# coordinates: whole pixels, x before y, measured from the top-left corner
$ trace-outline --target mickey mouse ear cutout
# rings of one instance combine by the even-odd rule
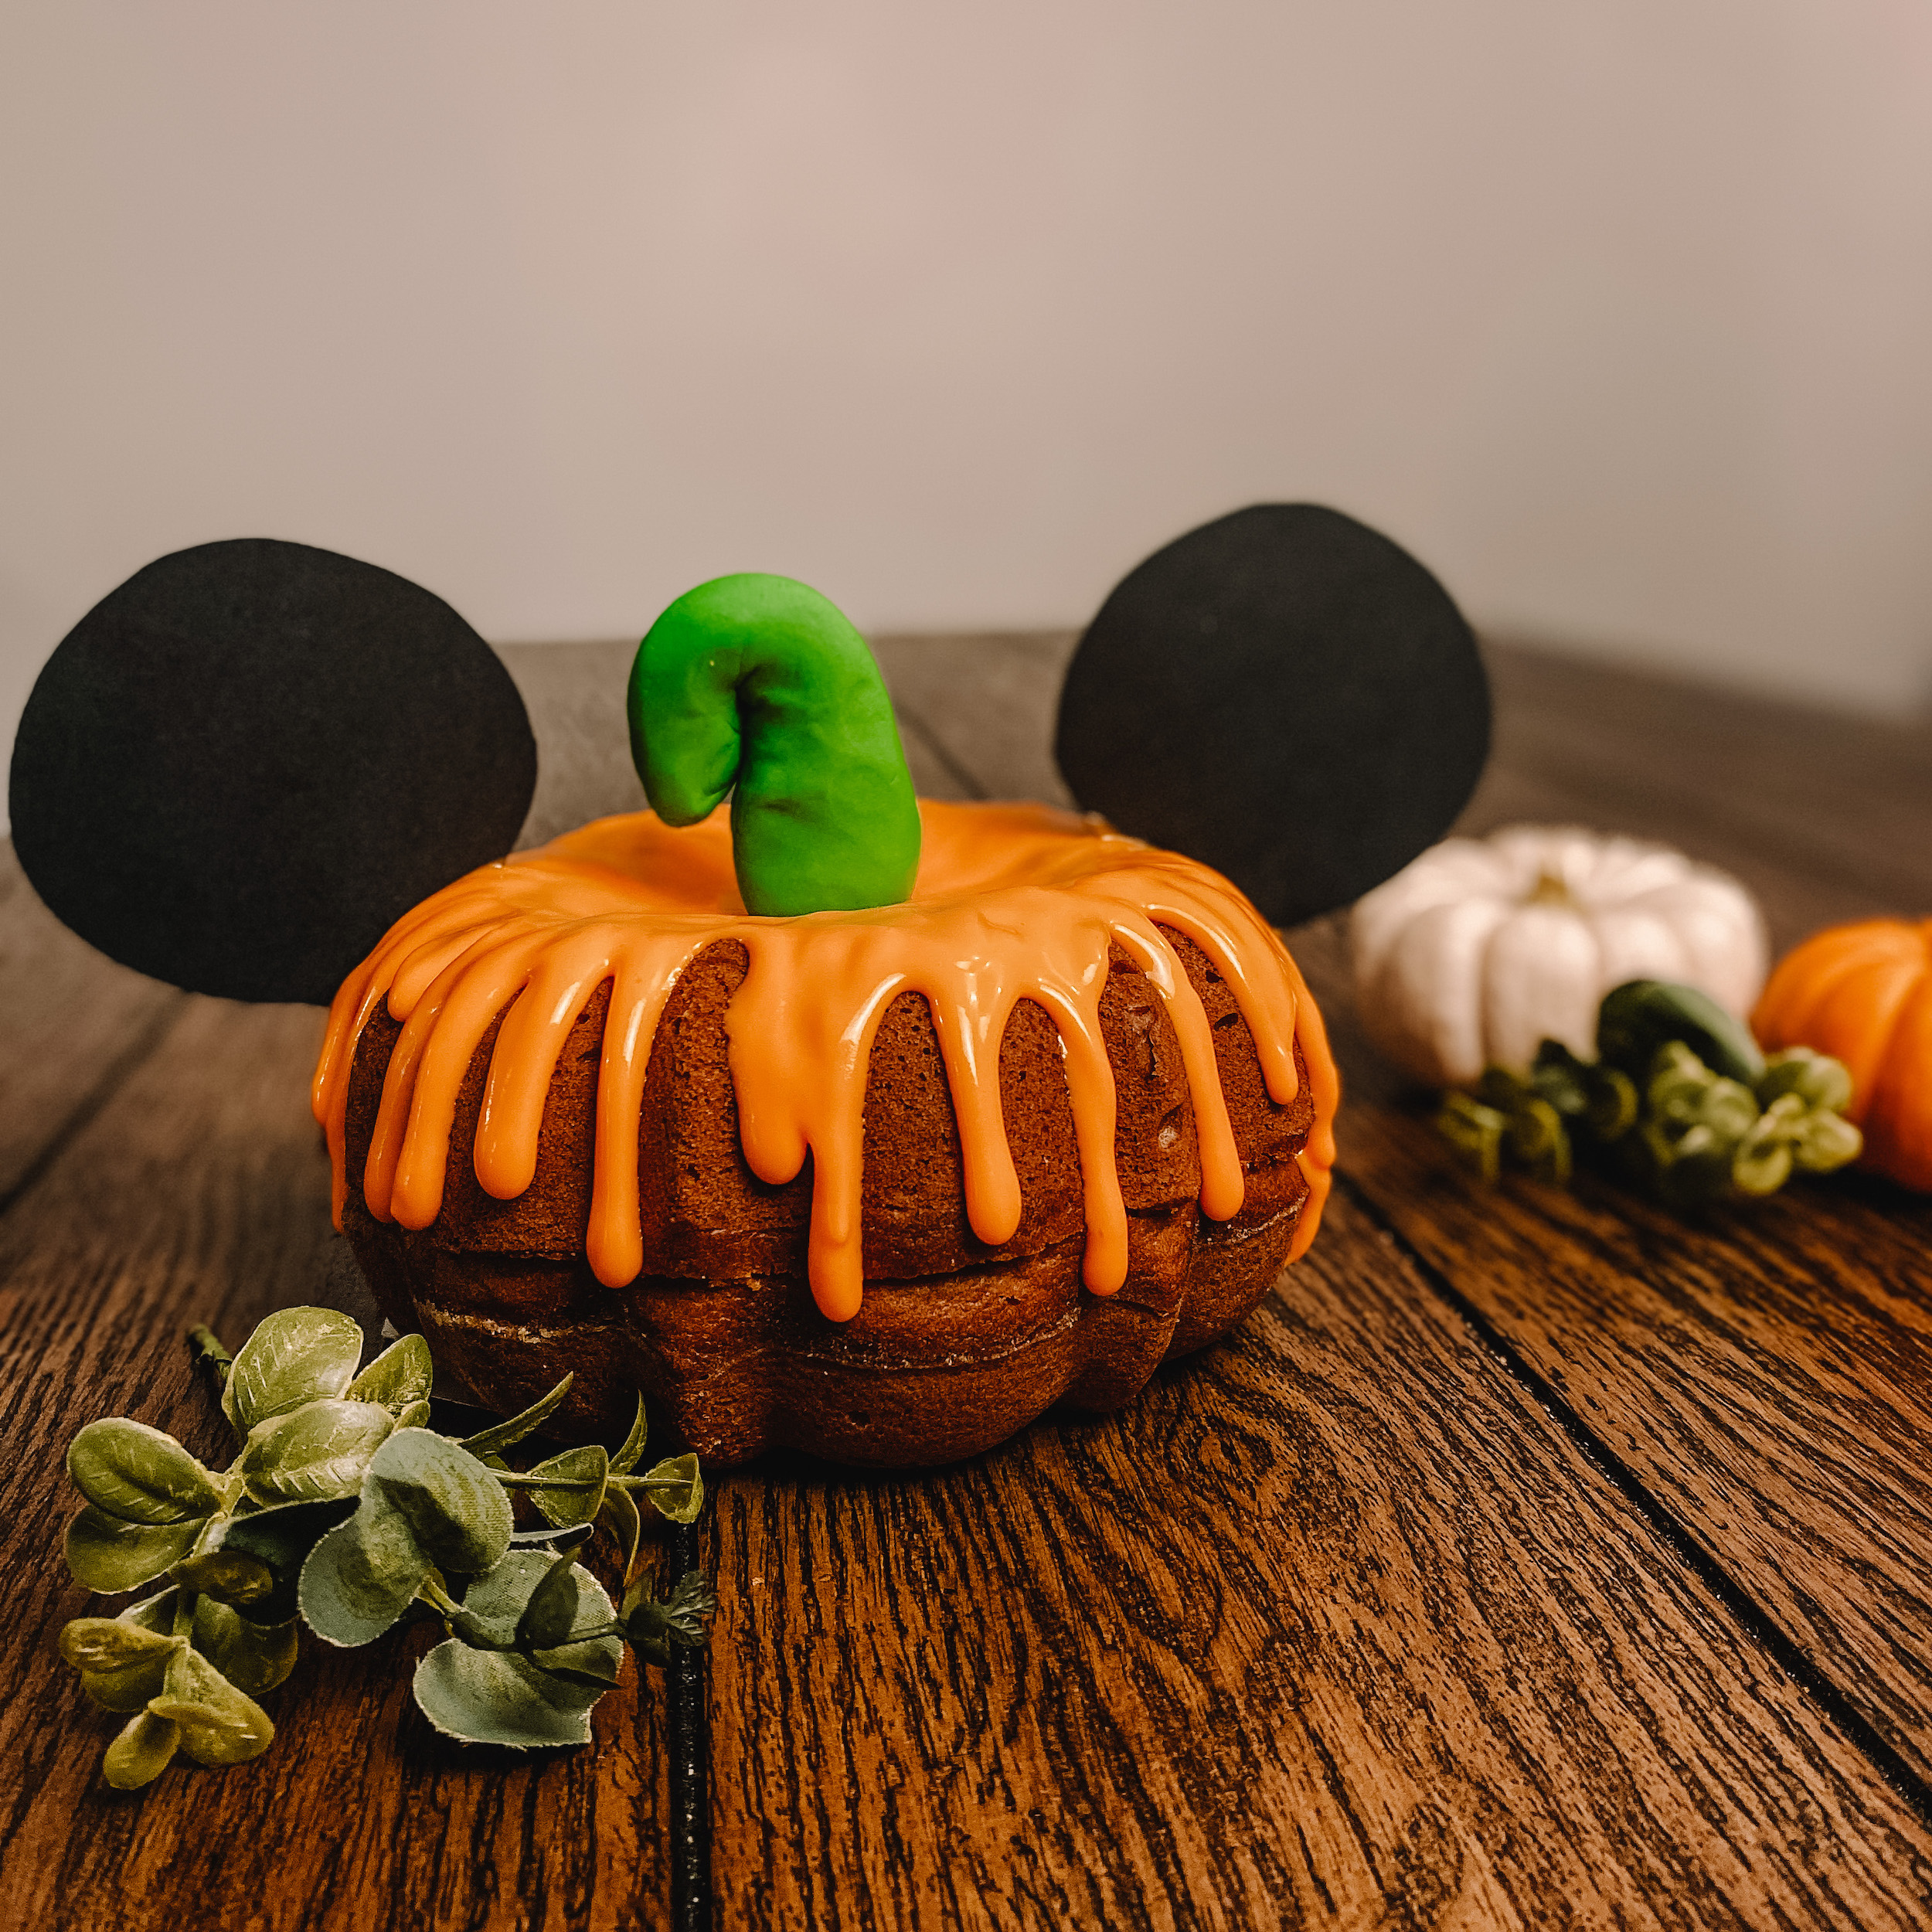
[[[97,604],[60,645],[34,686],[19,727],[9,782],[13,838],[22,867],[48,906],[80,936],[118,961],[189,989],[242,999],[325,1002],[396,919],[432,891],[511,849],[534,792],[536,750],[521,699],[502,661],[452,608],[430,593],[381,568],[298,543],[249,539],[209,544],[162,557]]]
[[[1082,807],[1102,813],[1121,830],[1194,856],[1229,875],[1274,923],[1288,926],[1347,903],[1390,876],[1445,832],[1472,791],[1488,753],[1491,711],[1488,684],[1471,629],[1436,578],[1391,540],[1336,511],[1314,505],[1262,505],[1232,514],[1185,535],[1139,564],[1110,594],[1071,660],[1061,699],[1055,749],[1063,776]]]

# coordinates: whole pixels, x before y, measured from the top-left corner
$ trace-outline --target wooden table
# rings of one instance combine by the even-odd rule
[[[778,1456],[718,1479],[703,1539],[723,1600],[710,1668],[718,1923],[770,1927],[1753,1926],[1926,1927],[1932,1908],[1932,1205],[1855,1176],[1794,1187],[1750,1216],[1693,1230],[1603,1184],[1475,1185],[1356,1031],[1335,921],[1291,935],[1328,1013],[1348,1079],[1338,1189],[1319,1243],[1231,1342],[1164,1372],[1124,1414],[1044,1422],[998,1452],[938,1474],[861,1476]],[[267,1757],[219,1774],[175,1769],[144,1797],[107,1791],[97,1768],[110,1729],[53,1655],[60,1625],[87,1605],[61,1565],[64,1443],[89,1418],[130,1412],[216,1454],[223,1439],[179,1340],[198,1317],[234,1340],[274,1306],[359,1294],[327,1219],[325,1165],[305,1105],[318,1015],[188,997],[108,965],[53,924],[10,866],[0,887],[0,1294],[5,1298],[2,1924],[24,1927],[614,1927],[667,1920],[662,1682],[631,1683],[599,1708],[595,1747],[529,1761],[439,1741],[408,1699],[405,1636],[351,1654],[307,1639]],[[1466,823],[1573,820],[1665,838],[1736,872],[1761,896],[1781,948],[1828,920],[1932,908],[1932,738],[1498,649],[1497,755]],[[883,645],[921,789],[940,795],[1060,795],[1046,745],[1066,638],[978,638]],[[531,835],[638,801],[616,709],[625,651],[589,647],[512,652],[546,757]]]

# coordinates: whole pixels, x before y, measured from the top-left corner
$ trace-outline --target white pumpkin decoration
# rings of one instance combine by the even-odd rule
[[[1763,920],[1750,895],[1735,879],[1665,847],[1570,828],[1516,826],[1481,839],[1452,838],[1435,845],[1357,903],[1351,917],[1351,940],[1358,1007],[1376,1043],[1406,1070],[1431,1084],[1471,1084],[1489,1063],[1526,1069],[1544,1038],[1556,1039],[1581,1057],[1594,1058],[1597,1011],[1604,993],[1631,978],[1654,978],[1695,985],[1740,1017],[1750,1009],[1767,975],[1767,941]]]

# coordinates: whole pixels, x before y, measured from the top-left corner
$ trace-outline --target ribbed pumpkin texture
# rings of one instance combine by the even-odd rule
[[[1855,1093],[1847,1113],[1866,1136],[1862,1164],[1913,1189],[1932,1192],[1932,920],[1914,922],[1887,919],[1828,928],[1809,937],[1778,963],[1752,1015],[1753,1029],[1767,1051],[1802,1044],[1841,1060],[1852,1073]]]

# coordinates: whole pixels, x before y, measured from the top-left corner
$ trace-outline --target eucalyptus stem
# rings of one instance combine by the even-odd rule
[[[461,1606],[455,1601],[434,1576],[425,1577],[417,1587],[416,1595],[446,1618],[452,1618],[461,1614]]]
[[[218,1391],[224,1388],[233,1366],[233,1357],[207,1325],[196,1324],[188,1331],[187,1338],[195,1366],[211,1375]]]
[[[505,1487],[566,1489],[583,1491],[595,1488],[594,1480],[576,1476],[546,1476],[501,1470],[493,1471]],[[674,1478],[657,1478],[648,1475],[611,1475],[606,1479],[606,1487],[627,1489],[685,1489],[691,1486],[685,1479]]]

